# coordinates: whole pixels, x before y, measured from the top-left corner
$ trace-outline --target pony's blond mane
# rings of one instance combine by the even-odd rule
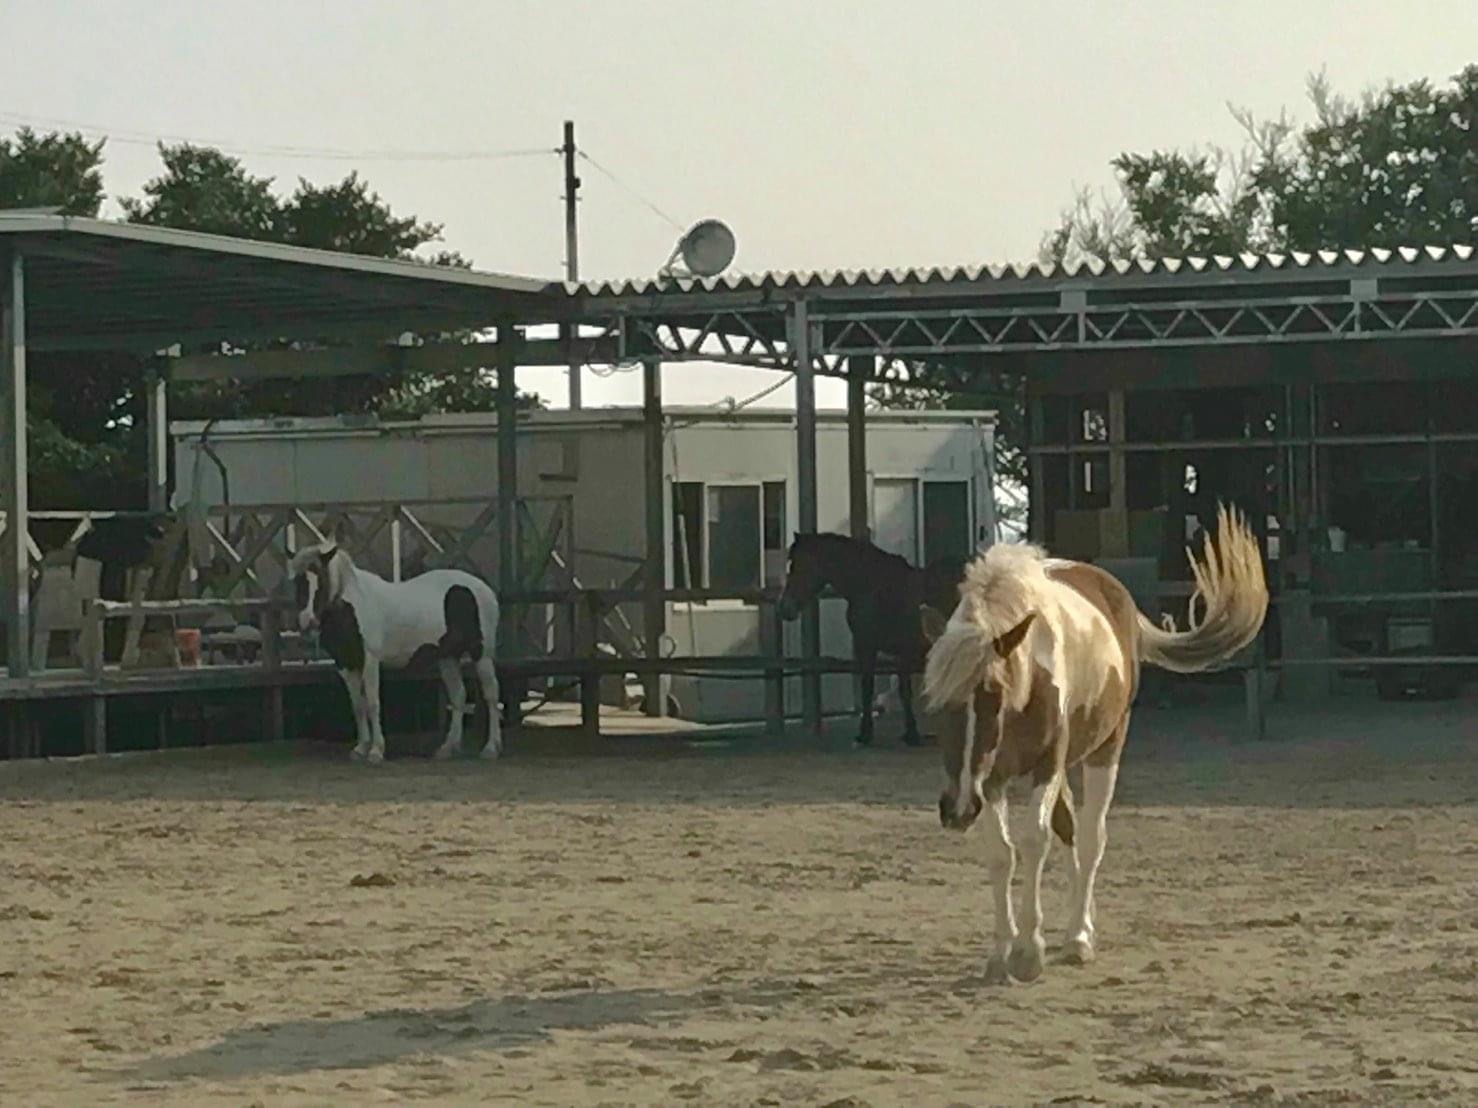
[[[1023,544],[996,544],[975,558],[967,567],[959,588],[960,601],[944,632],[930,650],[925,671],[924,693],[929,706],[935,709],[964,703],[988,676],[994,674],[1008,707],[1018,711],[1025,707],[1031,692],[1029,654],[1020,648],[1002,659],[994,649],[994,641],[1032,615],[1042,613],[1042,598],[1048,583],[1045,571],[1046,554],[1039,546]]]

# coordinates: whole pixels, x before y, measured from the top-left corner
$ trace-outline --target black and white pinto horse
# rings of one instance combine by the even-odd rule
[[[494,760],[501,752],[499,690],[493,654],[499,620],[499,603],[492,588],[471,574],[451,569],[432,570],[403,582],[391,582],[355,564],[347,552],[331,542],[297,551],[288,568],[295,587],[300,630],[319,629],[320,643],[333,659],[346,686],[356,717],[358,740],[352,756],[376,765],[385,759],[380,704],[380,668],[400,668],[435,662],[448,694],[451,716],[445,741],[435,753],[440,759],[461,753],[467,695],[461,667],[465,660],[473,664],[488,711],[488,733],[481,757]]]
[[[861,667],[862,692],[857,744],[868,745],[873,740],[877,662],[880,655],[891,659],[898,678],[898,692],[905,718],[904,743],[913,747],[921,744],[912,698],[912,676],[923,671],[929,647],[915,615],[923,603],[951,612],[958,600],[958,587],[965,570],[965,558],[939,559],[923,569],[870,543],[837,533],[797,534],[788,553],[786,579],[777,610],[784,621],[794,620],[828,586],[847,601],[846,620],[852,637],[854,659]]]

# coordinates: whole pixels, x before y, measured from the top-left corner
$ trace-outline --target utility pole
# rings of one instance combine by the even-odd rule
[[[563,126],[564,192],[566,248],[566,280],[572,282],[579,281],[577,207],[578,191],[581,183],[575,169],[576,150],[573,121],[566,120]],[[577,326],[572,323],[562,325],[570,356],[569,367],[569,409],[576,410],[581,409],[581,363],[576,350]]]

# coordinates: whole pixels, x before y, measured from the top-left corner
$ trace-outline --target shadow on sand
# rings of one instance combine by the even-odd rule
[[[226,1081],[268,1075],[285,1076],[323,1070],[359,1069],[394,1063],[416,1054],[452,1055],[517,1049],[546,1041],[555,1032],[594,1032],[614,1027],[649,1028],[660,1023],[682,1019],[701,1009],[723,1005],[774,1006],[790,993],[783,985],[761,986],[741,993],[706,991],[679,993],[655,989],[595,990],[555,995],[517,995],[476,1000],[460,1007],[427,1010],[389,1009],[338,1020],[297,1020],[233,1030],[213,1044],[184,1054],[150,1059],[114,1073],[121,1080],[161,1083],[202,1079]]]

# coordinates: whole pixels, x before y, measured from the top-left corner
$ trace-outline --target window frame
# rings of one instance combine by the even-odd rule
[[[911,482],[915,509],[915,532],[913,536],[912,551],[907,557],[911,564],[922,568],[926,527],[925,518],[925,485],[950,484],[963,486],[968,514],[967,527],[970,551],[977,549],[980,544],[977,539],[979,507],[976,501],[977,488],[974,476],[934,476],[926,473],[896,474],[883,472],[869,474],[868,489],[869,534],[877,535],[877,507],[875,497],[875,490],[877,481],[898,482]]]
[[[792,501],[789,475],[724,479],[672,480],[669,486],[673,489],[680,485],[698,486],[700,490],[702,546],[701,563],[697,568],[700,583],[690,584],[691,588],[711,589],[711,567],[713,544],[711,530],[715,520],[711,512],[710,490],[721,489],[752,488],[758,492],[758,514],[756,520],[756,557],[760,573],[759,590],[776,587],[765,584],[765,491],[767,486],[779,485],[782,498],[782,516],[781,537],[791,526]],[[667,500],[668,562],[665,575],[667,588],[675,588],[677,565],[672,557],[679,530],[679,524],[674,509],[674,495],[670,491]],[[758,610],[757,604],[735,599],[709,599],[711,600],[672,601],[673,605],[690,605],[712,610]]]

